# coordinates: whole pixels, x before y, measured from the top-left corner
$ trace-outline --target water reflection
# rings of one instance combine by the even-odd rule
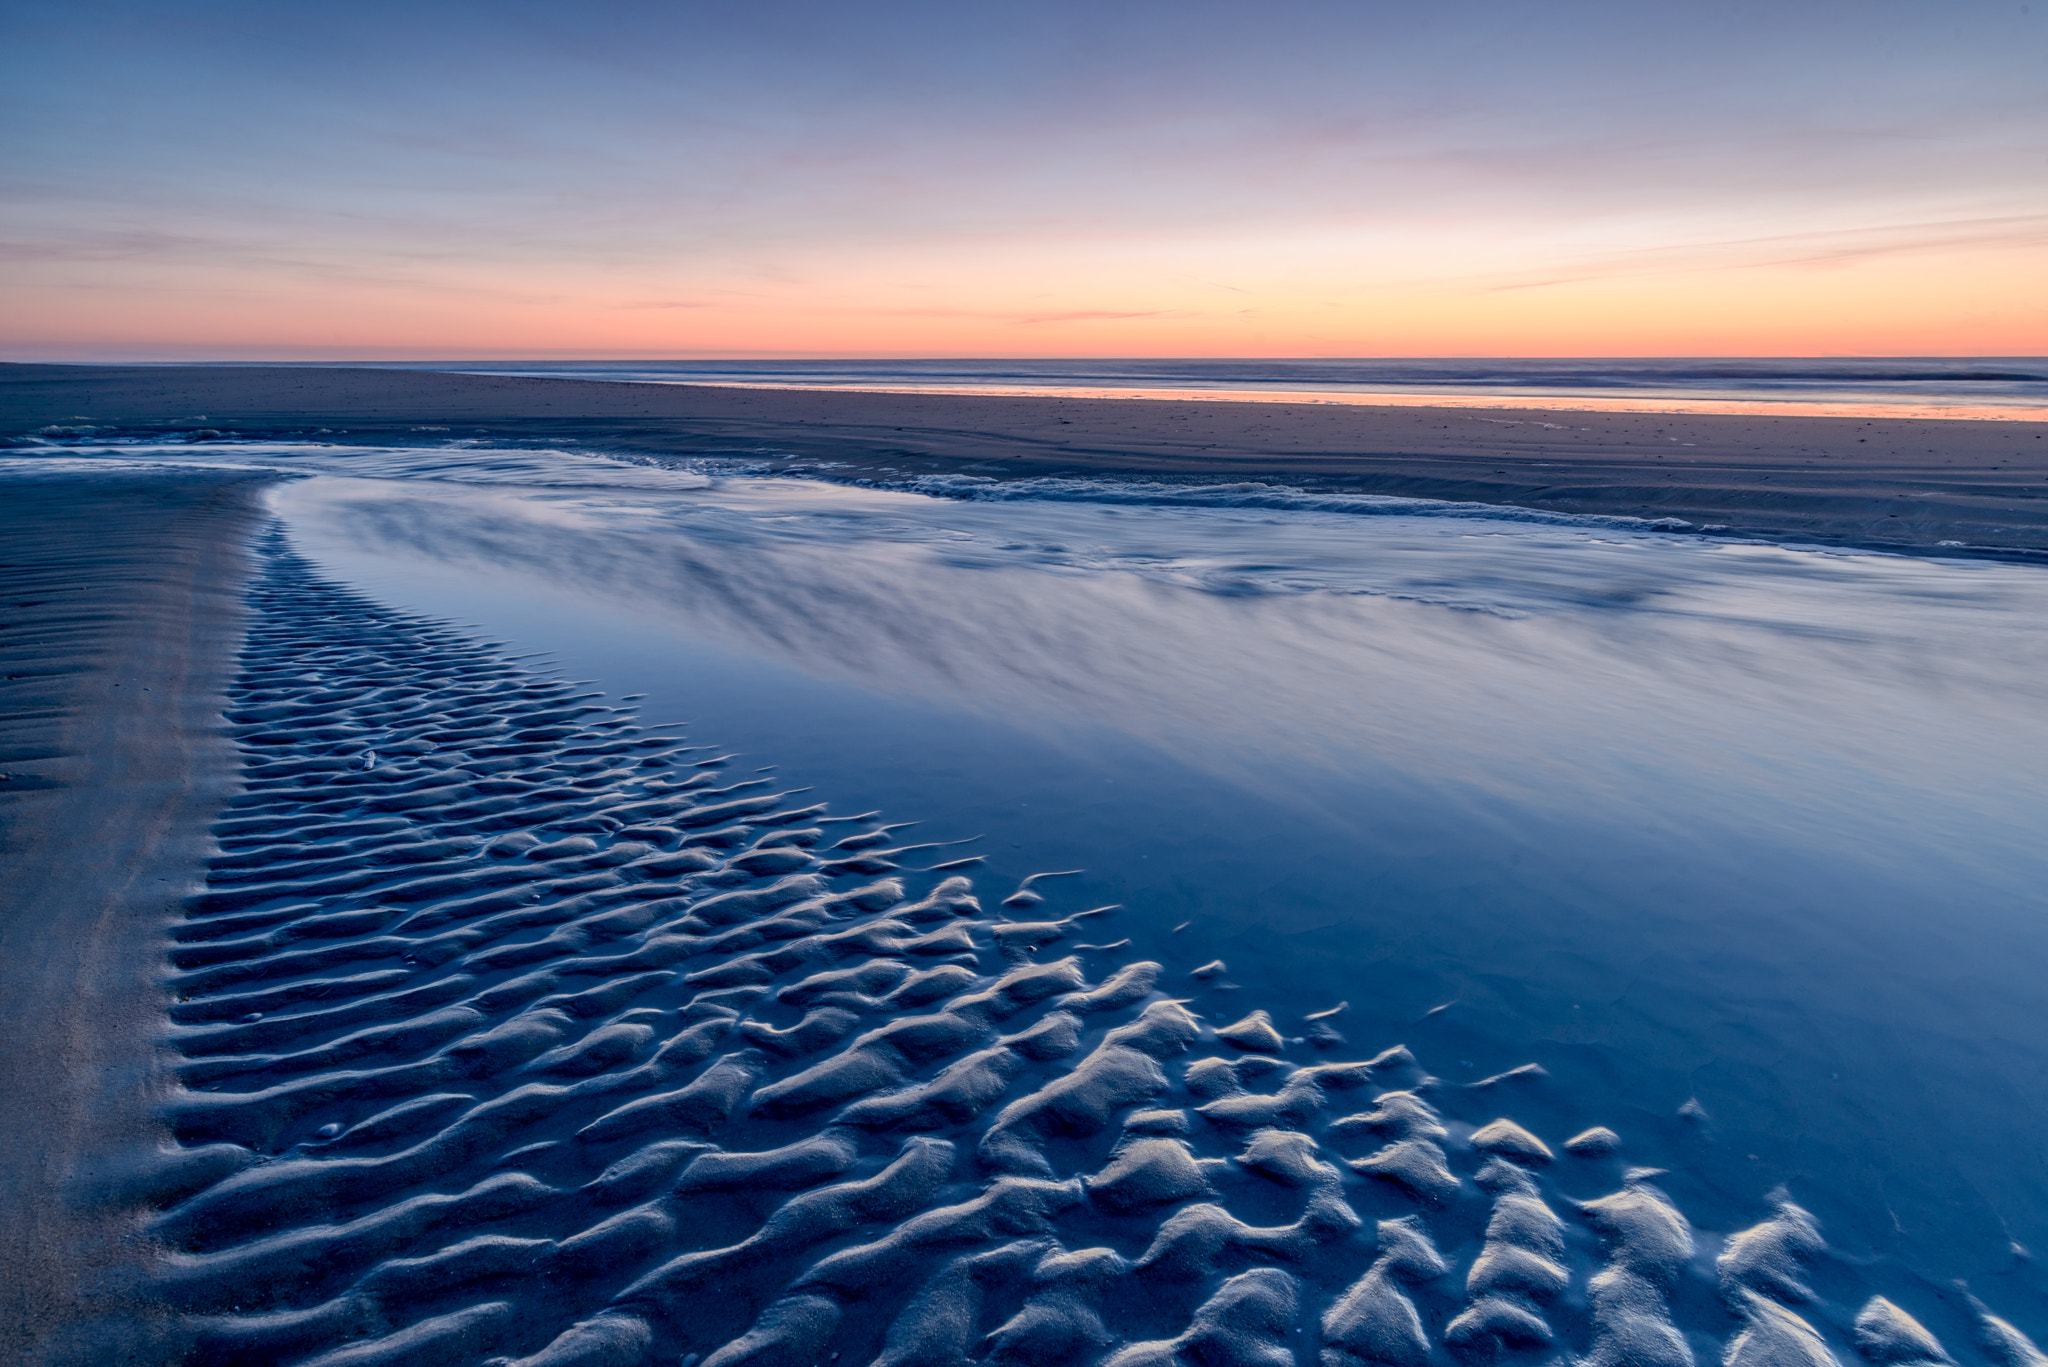
[[[2026,568],[1814,553],[1616,532],[1419,519],[1031,503],[980,505],[797,482],[731,481],[665,499],[320,480],[280,496],[291,519],[334,546],[513,575],[599,599],[611,611],[836,681],[978,711],[1057,737],[1080,723],[1109,726],[1237,783],[1300,796],[1305,771],[1392,770],[1411,783],[1617,821],[1671,806],[1767,837],[1797,819],[1797,841],[1888,860],[1964,837],[2026,845],[2042,807],[2043,777],[2011,762],[2016,753],[2041,754],[2048,695],[2048,578]]]

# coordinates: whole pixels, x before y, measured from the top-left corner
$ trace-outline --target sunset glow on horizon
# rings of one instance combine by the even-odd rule
[[[1540,15],[1503,3],[1420,16],[1386,5],[1120,7],[1108,16],[1065,3],[934,18],[919,5],[847,12],[805,4],[740,16],[687,5],[354,7],[330,13],[248,5],[30,4],[10,24],[0,239],[0,355],[10,359],[410,359],[515,357],[2020,355],[2048,353],[2048,25],[2025,5],[1713,5],[1635,9],[1578,0]]]

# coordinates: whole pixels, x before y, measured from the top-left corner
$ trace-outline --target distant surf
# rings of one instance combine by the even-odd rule
[[[1110,397],[1155,397],[1688,411],[2037,419],[2048,413],[2048,358],[1821,358],[1525,359],[1055,359],[812,361],[727,360],[418,362],[394,368],[652,383]]]

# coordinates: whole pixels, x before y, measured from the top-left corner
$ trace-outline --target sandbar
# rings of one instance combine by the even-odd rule
[[[1215,482],[1258,480],[1305,487],[1680,521],[1735,536],[1908,551],[2032,558],[2048,553],[2048,422],[1469,408],[761,389],[311,366],[77,366],[0,364],[0,439],[52,431],[114,436],[168,431],[374,443],[477,439],[560,444],[658,457],[744,456],[785,472],[814,469],[842,479],[962,472],[1000,479],[1112,473]]]

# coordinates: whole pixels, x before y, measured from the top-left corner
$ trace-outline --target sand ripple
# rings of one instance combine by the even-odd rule
[[[1159,965],[1090,944],[1114,908],[1054,908],[1056,879],[1015,890],[991,916],[968,880],[868,817],[845,817],[663,732],[450,626],[387,611],[318,578],[273,538],[229,715],[245,761],[245,789],[216,826],[220,855],[170,947],[171,1043],[183,1060],[160,1196],[161,1293],[185,1318],[196,1361],[211,1363],[820,1363],[1387,1364],[1564,1350],[1595,1364],[1689,1366],[1714,1342],[1727,1363],[1822,1366],[1858,1348],[1878,1364],[1952,1362],[1930,1331],[1889,1299],[1810,1321],[1805,1265],[1826,1249],[1810,1216],[1791,1204],[1721,1247],[1715,1298],[1689,1222],[1646,1172],[1623,1169],[1612,1131],[1542,1138],[1502,1115],[1451,1117],[1446,1093],[1404,1047],[1352,1058],[1337,1031],[1269,1004],[1235,1021],[1204,1021],[1175,999]],[[1982,1311],[1981,1329],[2003,1362],[2041,1361],[2023,1333]],[[1458,1103],[1505,1108],[1542,1074],[1518,1069]]]

